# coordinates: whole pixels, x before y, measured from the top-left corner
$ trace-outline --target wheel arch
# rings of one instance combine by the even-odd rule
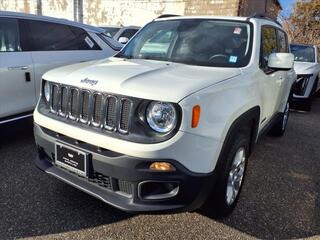
[[[218,161],[218,165],[221,160],[221,156],[223,156],[223,154],[228,148],[228,146],[235,135],[241,133],[248,135],[249,141],[249,156],[252,152],[254,147],[257,140],[259,127],[260,123],[260,113],[261,111],[259,106],[256,106],[252,108],[243,113],[238,117],[233,122],[229,128],[223,142],[222,148],[220,154]]]

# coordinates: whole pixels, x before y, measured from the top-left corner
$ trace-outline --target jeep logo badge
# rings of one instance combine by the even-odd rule
[[[79,82],[83,83],[88,84],[92,86],[96,85],[98,82],[97,80],[93,80],[86,78],[84,79],[83,79]]]

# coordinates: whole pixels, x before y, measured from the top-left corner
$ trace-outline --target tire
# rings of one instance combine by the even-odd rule
[[[271,129],[270,132],[271,135],[276,137],[280,137],[283,136],[286,130],[289,117],[290,110],[290,106],[289,102],[287,102],[285,110],[282,114],[281,112],[281,117],[279,119],[274,125]]]
[[[238,201],[239,197],[244,181],[249,153],[249,138],[244,134],[239,133],[234,135],[234,137],[227,146],[221,158],[223,162],[218,168],[218,172],[220,173],[217,178],[217,181],[211,194],[208,198],[206,202],[203,207],[203,211],[208,215],[217,219],[220,219],[226,217],[231,214],[236,205]],[[237,162],[242,164],[238,168],[234,168],[236,160]],[[234,173],[232,176],[233,169],[235,169]],[[235,192],[230,190],[237,190]],[[234,183],[232,186],[232,181]]]

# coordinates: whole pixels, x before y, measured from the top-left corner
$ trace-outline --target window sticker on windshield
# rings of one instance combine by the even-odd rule
[[[241,34],[242,29],[238,27],[235,28],[233,33],[239,35]]]
[[[87,36],[84,40],[85,40],[85,41],[91,49],[92,48],[94,47],[94,44],[91,39]]]
[[[237,56],[230,56],[229,61],[231,63],[236,63],[238,58]]]

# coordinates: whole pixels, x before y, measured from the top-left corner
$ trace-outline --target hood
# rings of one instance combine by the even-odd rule
[[[294,62],[294,69],[297,74],[312,74],[318,66],[320,64],[315,63],[305,62]]]
[[[57,82],[82,88],[111,93],[153,100],[174,102],[178,102],[187,96],[204,88],[239,75],[241,71],[235,68],[218,68],[212,67],[194,66],[176,63],[149,60],[135,59],[130,60],[117,58],[110,58],[102,60],[71,65],[52,70],[45,74],[43,78],[48,81]]]

